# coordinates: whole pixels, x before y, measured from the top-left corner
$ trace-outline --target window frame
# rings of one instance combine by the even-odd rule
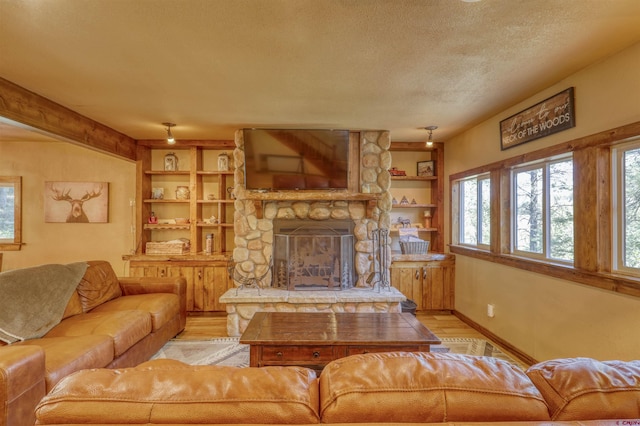
[[[511,245],[513,254],[519,256],[543,261],[570,265],[573,264],[575,256],[575,242],[574,245],[574,254],[571,260],[552,257],[551,252],[552,229],[551,208],[551,165],[559,163],[569,161],[573,164],[573,157],[572,153],[566,153],[564,154],[512,167],[510,171],[512,192],[510,197],[512,217],[511,218]],[[542,249],[541,253],[534,252],[518,249],[517,239],[518,237],[516,216],[517,212],[516,206],[518,189],[516,183],[516,174],[537,169],[542,169],[542,192],[541,196],[542,200]]]
[[[640,150],[640,137],[638,137],[612,148],[611,162],[612,160],[612,185],[611,189],[612,199],[612,237],[613,241],[612,248],[612,270],[618,273],[636,276],[640,276],[640,267],[631,267],[624,264],[624,255],[626,251],[626,223],[625,218],[626,214],[625,207],[626,187],[624,183],[625,178],[624,171],[624,156],[626,152]]]
[[[477,175],[471,176],[455,181],[457,195],[453,200],[454,207],[457,212],[457,220],[451,223],[457,223],[456,229],[454,230],[455,240],[459,245],[463,246],[472,247],[481,250],[490,250],[490,239],[488,243],[481,242],[483,229],[482,218],[482,209],[480,207],[483,201],[482,194],[482,182],[486,180],[489,184],[489,203],[491,196],[491,177],[489,173],[483,173]],[[462,189],[464,182],[476,181],[476,202],[477,208],[475,212],[477,226],[476,229],[476,244],[463,241],[464,235],[464,224],[462,219],[462,215],[464,211],[464,194]],[[491,215],[491,209],[489,206],[489,215]],[[489,223],[489,230],[491,230],[491,223]]]
[[[20,176],[0,176],[0,184],[3,186],[12,186],[14,191],[14,239],[0,239],[0,250],[7,251],[17,251],[21,249],[22,243],[21,227],[22,221],[22,202],[21,198],[22,192],[22,180]]]
[[[548,276],[634,297],[640,297],[640,275],[622,274],[613,267],[613,230],[612,162],[613,148],[640,137],[640,121],[563,142],[537,150],[524,153],[460,172],[449,174],[449,187],[453,202],[456,192],[455,181],[482,173],[491,173],[491,247],[489,251],[458,245],[453,235],[457,220],[455,207],[450,208],[451,237],[449,247],[450,253],[496,263]],[[511,222],[511,178],[510,171],[512,167],[569,153],[573,154],[574,206],[589,206],[589,208],[575,208],[573,220],[574,232],[574,259],[573,264],[516,256],[512,251]]]

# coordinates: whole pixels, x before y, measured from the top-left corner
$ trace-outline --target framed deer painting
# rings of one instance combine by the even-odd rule
[[[108,222],[108,182],[57,182],[45,181],[44,206],[45,222],[50,223],[104,223]]]

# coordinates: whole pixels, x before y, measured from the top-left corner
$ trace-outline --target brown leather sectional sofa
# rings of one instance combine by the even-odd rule
[[[37,425],[107,424],[116,425],[194,424],[207,425],[278,425],[287,424],[302,425],[322,423],[340,425],[371,424],[402,425],[449,424],[508,424],[543,425],[634,425],[640,416],[640,361],[624,362],[616,361],[602,362],[585,358],[564,359],[544,362],[530,367],[526,372],[502,360],[453,354],[396,352],[358,355],[332,361],[318,377],[313,370],[300,367],[241,368],[216,366],[193,366],[172,360],[152,360],[133,368],[116,370],[98,369],[77,372],[62,380],[51,393],[44,398],[36,409]]]
[[[119,368],[135,366],[147,360],[154,354],[170,339],[184,329],[186,321],[186,281],[182,278],[118,278],[109,263],[104,261],[89,261],[85,274],[68,303],[62,320],[41,338],[26,340],[6,346],[0,346],[0,426],[12,426],[33,425],[35,421],[34,410],[37,404],[61,379],[78,370],[94,368]]]

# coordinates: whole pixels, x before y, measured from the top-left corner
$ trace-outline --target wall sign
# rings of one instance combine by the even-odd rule
[[[574,88],[571,87],[543,101],[500,122],[501,142],[501,149],[503,150],[537,139],[575,127]]]

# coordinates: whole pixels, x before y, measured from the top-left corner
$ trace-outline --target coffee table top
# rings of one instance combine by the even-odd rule
[[[368,345],[407,344],[429,345],[441,343],[439,339],[410,313],[333,313],[281,312],[257,312],[250,321],[246,329],[240,338],[240,344],[277,344],[294,345],[298,344],[339,345],[368,344]]]

